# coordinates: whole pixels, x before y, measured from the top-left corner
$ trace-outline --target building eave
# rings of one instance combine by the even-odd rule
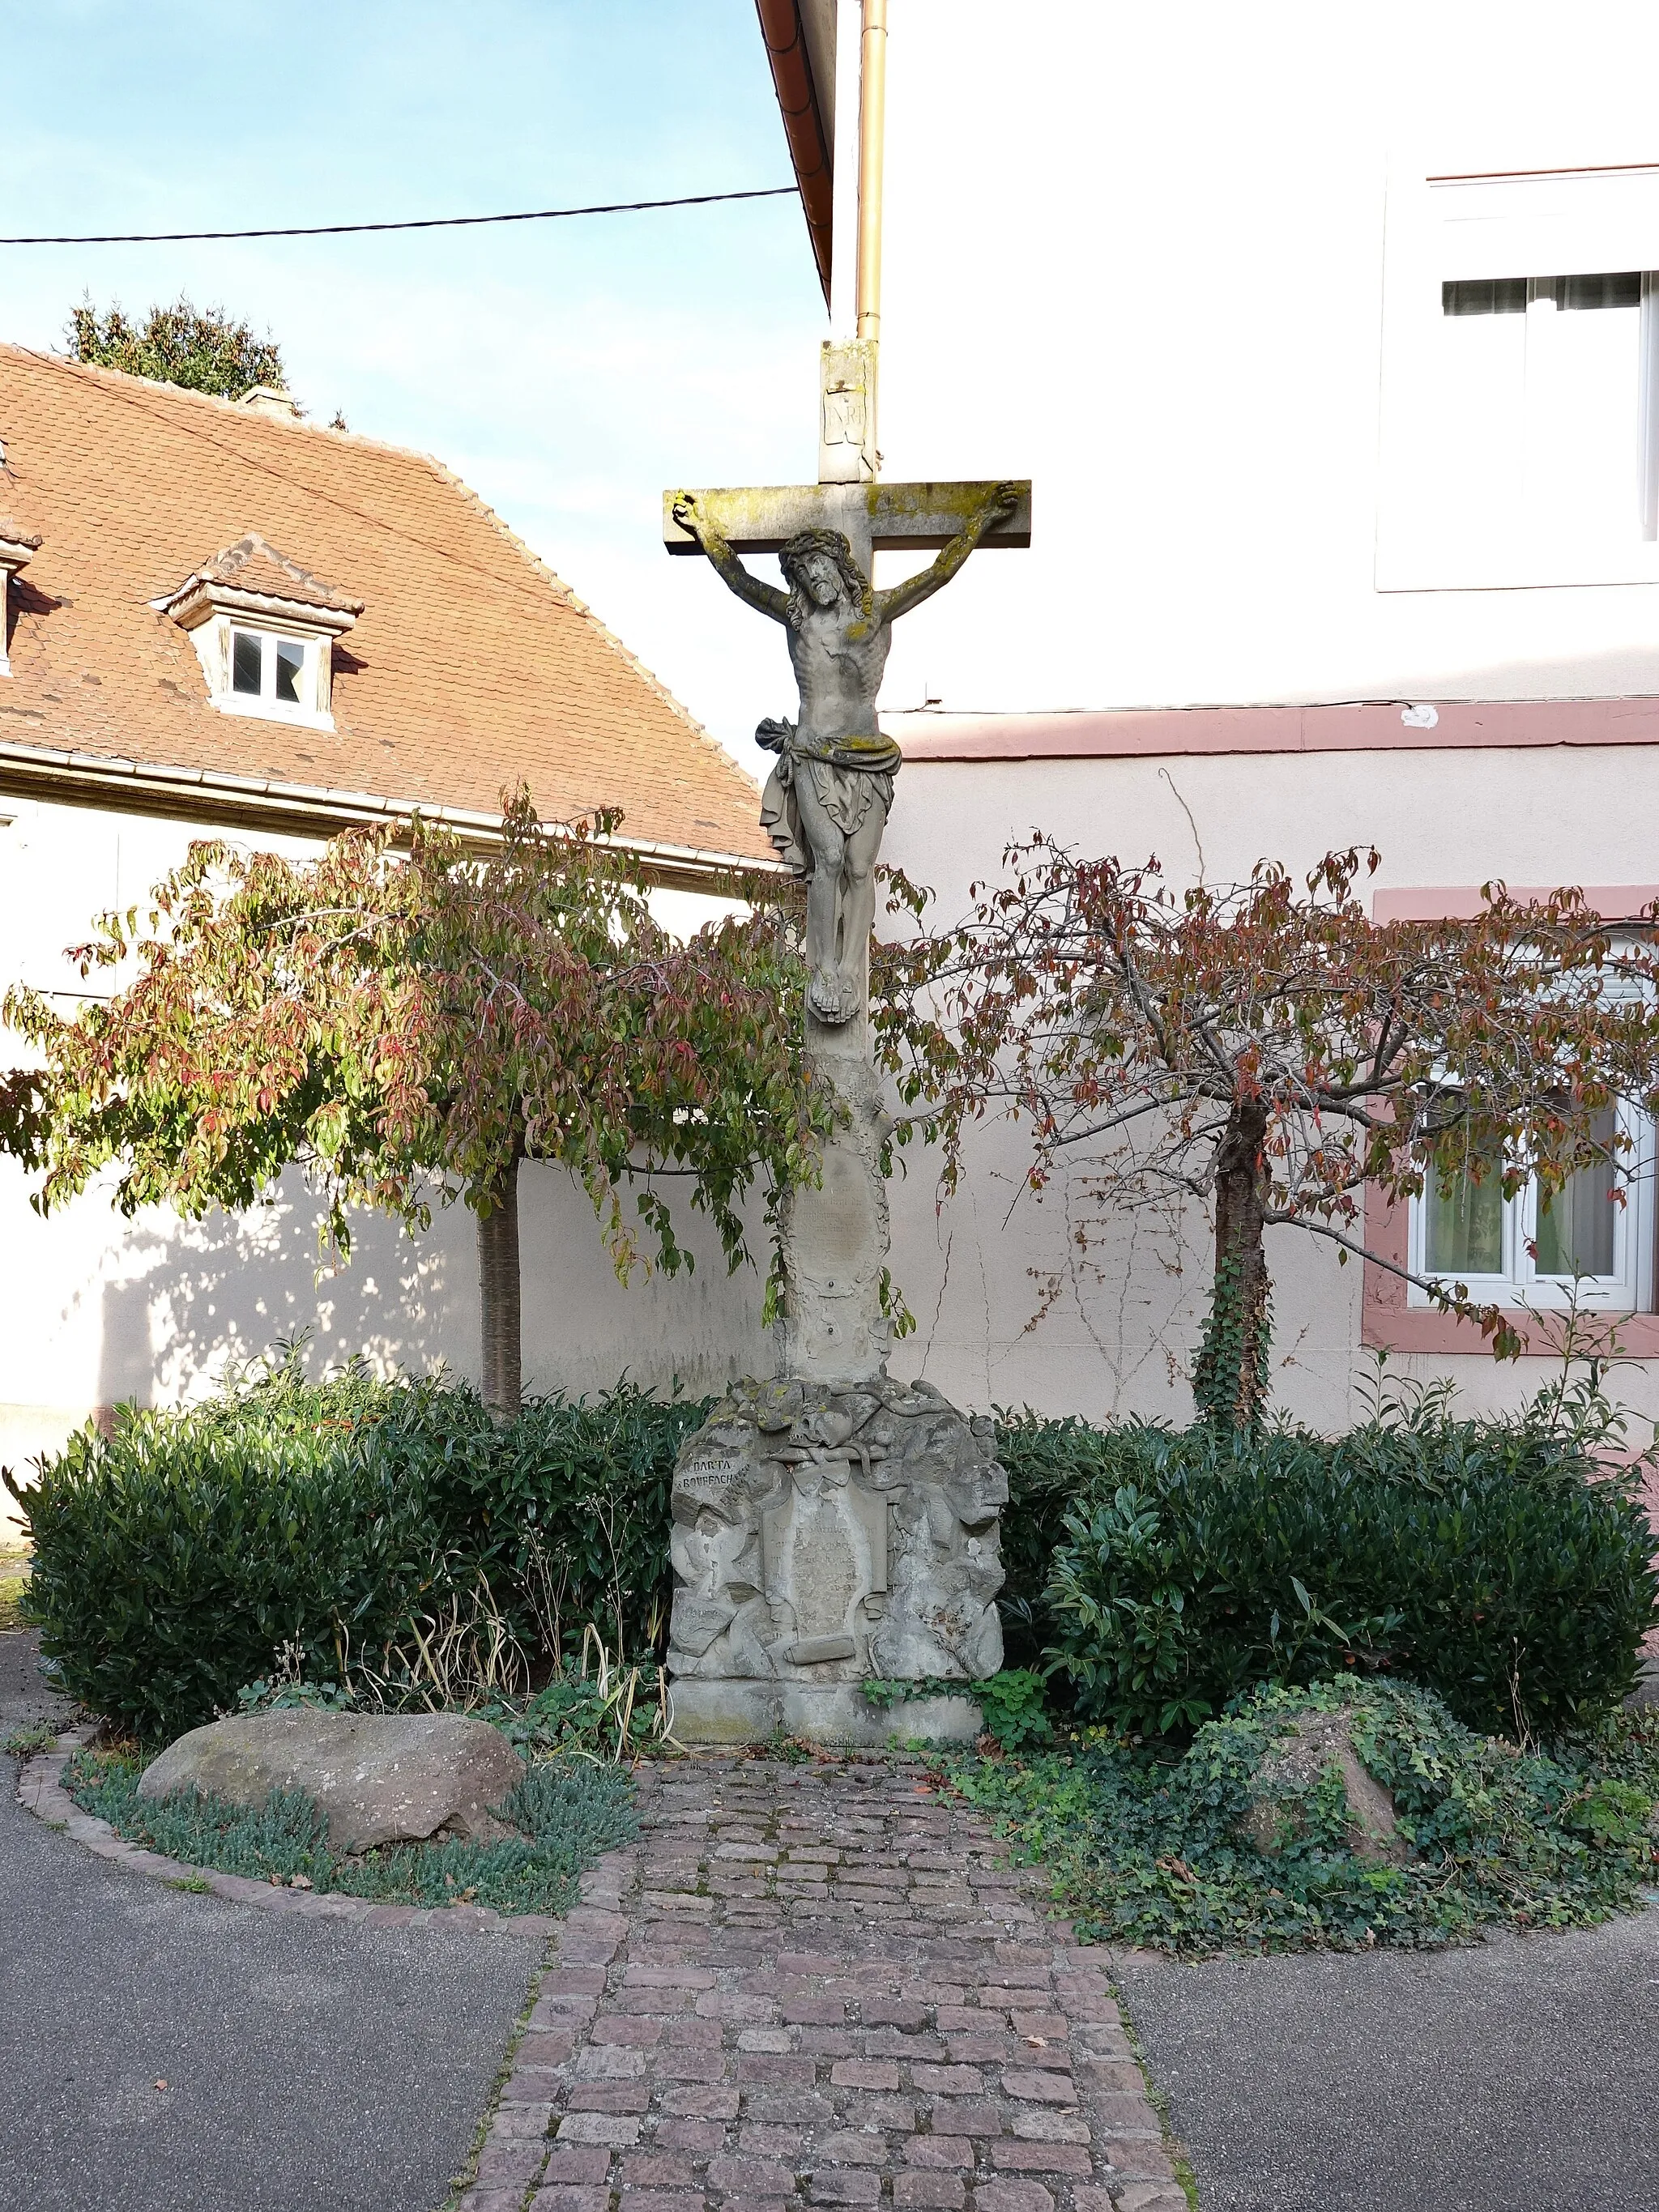
[[[386,825],[405,830],[416,817],[449,827],[469,843],[487,848],[501,839],[501,815],[374,794],[166,764],[149,763],[0,740],[0,791],[3,794],[189,822],[208,830],[218,826],[322,838],[356,827]],[[775,860],[623,836],[611,842],[637,858],[652,884],[720,896],[740,896],[743,878],[775,877],[786,871]]]
[[[819,85],[799,0],[757,0],[757,14],[826,307],[830,301],[833,237],[833,85]]]

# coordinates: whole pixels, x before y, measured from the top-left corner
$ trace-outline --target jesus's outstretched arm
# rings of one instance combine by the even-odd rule
[[[940,590],[957,574],[988,532],[1012,514],[1018,502],[1019,487],[1009,483],[998,485],[986,501],[939,553],[928,568],[876,595],[878,617],[890,623]]]
[[[788,594],[750,574],[732,548],[711,516],[703,510],[695,494],[683,493],[673,501],[672,509],[674,520],[696,538],[702,549],[733,594],[757,611],[781,623],[787,622]]]

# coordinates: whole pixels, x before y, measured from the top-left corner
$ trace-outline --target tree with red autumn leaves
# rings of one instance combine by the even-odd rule
[[[1354,888],[1378,856],[1358,849],[1327,855],[1299,890],[1284,868],[1262,863],[1245,884],[1172,890],[1157,867],[1079,858],[1042,835],[1007,853],[1006,881],[975,890],[967,921],[890,950],[885,1056],[927,1133],[942,1140],[945,1188],[956,1187],[968,1126],[991,1112],[1025,1122],[1034,1146],[1025,1186],[1039,1192],[1064,1163],[1081,1167],[1085,1239],[1121,1206],[1201,1201],[1213,1208],[1215,1269],[1211,1310],[1193,1379],[1200,1412],[1227,1426],[1254,1428],[1266,1409],[1270,1291],[1264,1232],[1292,1224],[1401,1273],[1398,1261],[1367,1249],[1362,1200],[1368,1184],[1384,1202],[1497,1176],[1507,1198],[1533,1176],[1545,1204],[1578,1171],[1605,1169],[1617,1200],[1634,1169],[1626,1136],[1606,1137],[1607,1108],[1619,1097],[1659,1109],[1659,1024],[1652,922],[1615,932],[1570,889],[1525,905],[1490,884],[1474,918],[1373,922]],[[1442,1305],[1477,1324],[1499,1357],[1517,1354],[1521,1341],[1498,1307],[1476,1305],[1464,1285],[1413,1276]]]
[[[346,1246],[349,1206],[374,1206],[423,1227],[434,1199],[461,1197],[478,1218],[485,1398],[503,1413],[517,1409],[521,1388],[517,1176],[525,1158],[562,1163],[585,1185],[619,1276],[653,1263],[672,1273],[693,1261],[676,1235],[665,1186],[674,1182],[713,1222],[731,1267],[750,1257],[739,1206],[758,1178],[771,1219],[787,1185],[812,1172],[833,1105],[805,1066],[795,1019],[803,976],[789,917],[762,903],[678,942],[653,918],[637,865],[615,841],[616,816],[546,828],[522,791],[507,811],[499,842],[476,853],[445,828],[417,821],[402,852],[382,830],[352,831],[305,860],[202,842],[154,892],[149,914],[106,915],[75,957],[83,975],[137,973],[68,1018],[39,992],[14,988],[3,1000],[4,1021],[32,1046],[36,1064],[0,1081],[0,1144],[45,1173],[33,1202],[50,1212],[114,1163],[122,1210],[163,1202],[188,1216],[249,1205],[298,1162],[327,1197],[332,1242]]]

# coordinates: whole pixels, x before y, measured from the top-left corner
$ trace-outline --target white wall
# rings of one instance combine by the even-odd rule
[[[1659,691],[1659,605],[1653,587],[1378,592],[1376,568],[1385,217],[1390,175],[1655,161],[1652,88],[1659,77],[1659,13],[1636,0],[1588,0],[1569,10],[1529,0],[1411,0],[1384,10],[1290,4],[1245,12],[1212,0],[1164,9],[1068,0],[1012,11],[996,0],[891,0],[881,410],[884,474],[894,478],[1030,475],[1035,483],[1032,550],[980,556],[960,580],[899,629],[884,702],[974,712],[1273,700],[1559,696]],[[1437,283],[1416,304],[1437,318]]]
[[[1659,550],[1510,565],[1438,556],[1437,514],[1422,514],[1399,374],[1440,339],[1439,276],[1482,273],[1480,223],[1425,234],[1430,175],[1655,163],[1659,15],[1637,0],[1592,0],[1568,11],[1538,0],[1413,0],[1381,12],[1291,3],[1248,15],[1216,0],[1164,10],[1070,0],[1013,11],[993,0],[890,0],[879,443],[888,478],[1031,477],[1032,548],[979,554],[949,590],[899,626],[883,698],[890,729],[927,703],[966,714],[1274,702],[1576,697],[1659,692],[1659,608],[1654,579]],[[1228,879],[1265,855],[1304,869],[1329,848],[1376,842],[1384,885],[1652,881],[1659,758],[1632,749],[907,764],[885,852],[959,912],[969,876],[994,873],[1005,840],[1039,823],[1088,849]],[[1183,1416],[1209,1267],[1207,1223],[1121,1222],[1089,1261],[1069,1237],[1081,1200],[1064,1187],[1008,1210],[1027,1154],[1002,1127],[981,1133],[965,1191],[936,1218],[932,1170],[915,1158],[893,1198],[895,1272],[921,1323],[895,1358],[963,1401]],[[1279,1392],[1305,1419],[1337,1428],[1355,1411],[1361,1270],[1287,1229],[1274,1232]],[[1541,223],[1507,204],[1501,250],[1579,268],[1659,267],[1659,186],[1595,186],[1616,216],[1601,234],[1575,186]],[[854,103],[843,82],[839,125],[836,328],[852,316]],[[1469,1403],[1511,1403],[1540,1378],[1475,1352],[1450,1360]],[[1659,1414],[1659,1383],[1638,1370],[1619,1387]],[[1556,587],[1470,588],[1548,572]],[[881,556],[881,581],[916,563]],[[1046,1281],[1061,1289],[1034,1327]]]
[[[379,1368],[478,1376],[480,1327],[473,1219],[460,1206],[439,1212],[428,1233],[414,1240],[380,1216],[359,1217],[348,1266],[318,1275],[319,1206],[294,1173],[266,1206],[190,1224],[158,1207],[125,1221],[111,1205],[112,1177],[46,1220],[28,1205],[33,1182],[15,1161],[0,1162],[0,1463],[20,1468],[97,1411],[128,1398],[147,1405],[185,1402],[216,1389],[229,1369],[301,1330],[310,1331],[314,1368],[362,1352]],[[757,1328],[763,1279],[753,1268],[729,1279],[717,1243],[699,1217],[678,1208],[678,1231],[698,1261],[694,1275],[619,1283],[600,1243],[592,1206],[567,1173],[532,1164],[520,1179],[524,1364],[527,1389],[601,1390],[626,1373],[644,1389],[702,1393],[771,1360]],[[70,994],[99,991],[99,976],[82,981],[62,948],[88,935],[95,912],[135,902],[183,855],[192,832],[185,824],[0,798],[0,990],[12,979]],[[718,907],[696,894],[658,893],[653,900],[666,927],[690,932]],[[297,854],[313,848],[298,840],[240,838]],[[6,1033],[0,1030],[0,1066],[9,1062]]]

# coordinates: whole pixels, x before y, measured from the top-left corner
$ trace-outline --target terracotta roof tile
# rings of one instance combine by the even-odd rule
[[[354,791],[423,805],[489,812],[522,780],[548,819],[620,806],[631,837],[757,859],[769,858],[751,781],[586,607],[452,473],[426,456],[18,348],[0,346],[0,489],[11,526],[43,542],[13,590],[12,679],[0,678],[0,735],[101,758]],[[189,636],[155,606],[211,562],[237,558],[236,586],[363,612],[334,651],[333,733],[216,711]]]
[[[257,532],[250,532],[204,564],[198,573],[203,579],[264,596],[287,599],[289,602],[356,614],[363,612],[363,602],[338,592],[266,543]]]

